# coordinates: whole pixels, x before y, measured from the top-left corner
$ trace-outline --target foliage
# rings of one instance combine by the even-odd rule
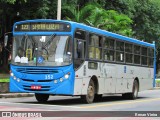
[[[160,2],[157,0],[140,0],[142,1],[136,0],[116,0],[118,1],[112,0],[107,0],[106,3],[107,3],[105,7],[107,8],[105,9],[113,9],[127,15],[128,16],[133,20],[132,29],[134,32],[134,37],[144,41],[150,42],[155,41],[157,41],[159,38],[158,33],[159,35],[160,29],[159,19],[160,17]],[[159,5],[157,4],[158,2],[159,4]]]
[[[91,15],[88,21],[90,21],[90,25],[106,30],[117,33],[128,36],[132,36],[133,33],[132,32],[131,26],[132,20],[125,15],[124,14],[120,14],[117,12],[113,10],[109,10],[107,11],[103,9],[102,9],[98,11],[94,10],[95,11],[97,11]]]
[[[160,60],[160,4],[160,0],[62,0],[62,18],[79,22],[83,23],[103,29],[124,35],[132,37],[145,41],[152,43],[152,41],[156,41],[157,51],[157,64],[160,68],[159,58]],[[31,19],[41,19],[41,18],[45,19],[49,18],[50,19],[56,19],[57,13],[57,0],[0,0],[0,36],[3,36],[4,33],[12,30],[13,23],[20,20]]]
[[[78,9],[74,7],[72,8],[68,6],[65,6],[63,9],[69,14],[65,14],[68,15],[64,18],[66,19],[82,23],[87,24],[91,26],[92,26],[106,30],[117,33],[124,35],[131,36],[133,34],[132,31],[131,26],[132,20],[130,18],[123,14],[119,14],[119,13],[113,10],[109,10],[107,11],[100,6],[99,4],[93,3],[94,4],[90,3],[80,9]]]
[[[106,0],[106,3],[105,8],[109,10],[110,9],[118,11],[121,13],[125,14],[131,18],[133,20],[132,29],[134,32],[133,37],[137,38],[138,39],[152,43],[154,41],[156,42],[156,46],[157,60],[157,68],[160,68],[160,47],[160,1],[158,0],[115,0]]]
[[[0,2],[5,2],[11,4],[13,4],[17,1],[19,0],[4,0],[0,0]],[[27,2],[26,1],[28,0],[20,0],[21,1]]]

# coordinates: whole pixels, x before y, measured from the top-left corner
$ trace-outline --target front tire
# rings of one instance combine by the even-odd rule
[[[35,97],[38,102],[46,102],[49,98],[49,94],[43,94],[35,93]]]
[[[84,102],[89,104],[93,102],[95,95],[95,85],[93,81],[94,80],[90,80],[87,90],[87,95],[82,95],[81,98]]]

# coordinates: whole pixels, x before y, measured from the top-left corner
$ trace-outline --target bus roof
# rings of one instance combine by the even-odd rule
[[[47,19],[36,19],[34,20],[30,20],[20,21],[15,23],[14,26],[14,28],[16,24],[18,24],[28,22],[57,22],[55,21],[60,22],[64,22],[69,23],[71,24],[73,29],[79,28],[80,29],[88,31],[92,33],[98,34],[103,36],[107,36],[112,38],[121,40],[134,43],[137,44],[150,47],[154,47],[155,49],[155,44],[152,44],[147,42],[141,41],[137,39],[128,37],[118,34],[114,33],[104,30],[89,26],[82,23],[79,23],[71,21],[63,20]]]

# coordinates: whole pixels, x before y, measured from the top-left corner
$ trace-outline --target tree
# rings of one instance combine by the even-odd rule
[[[80,9],[76,9],[75,7],[71,8],[68,6],[64,7],[64,11],[68,13],[65,19],[70,20],[77,22],[83,23],[91,26],[99,28],[113,32],[118,33],[123,35],[132,36],[133,33],[132,32],[131,26],[132,20],[125,15],[124,14],[120,14],[117,12],[113,10],[109,10],[107,11],[100,6],[99,4],[94,3],[90,3]]]
[[[132,29],[134,32],[133,37],[134,37],[141,40],[152,43],[154,41],[156,42],[157,64],[157,68],[160,68],[160,30],[160,1],[158,0],[115,0],[106,0],[106,3],[105,8],[107,9],[111,9],[116,10],[128,16],[133,20]]]

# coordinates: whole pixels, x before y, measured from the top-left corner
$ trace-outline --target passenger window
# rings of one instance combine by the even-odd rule
[[[106,38],[104,41],[104,48],[107,49],[114,49],[114,44],[115,40],[110,38]]]
[[[150,57],[154,57],[154,49],[150,48],[148,50],[148,56]]]
[[[141,60],[142,65],[147,65],[148,64],[147,61],[147,57],[143,56],[142,55]]]
[[[134,45],[127,43],[125,43],[125,52],[130,53],[132,53],[132,49],[133,51],[132,46]]]
[[[104,60],[110,61],[114,61],[114,51],[112,50],[104,50]]]
[[[140,46],[136,46],[135,44],[134,49],[134,53],[136,54],[140,54]]]
[[[125,62],[128,63],[133,63],[133,45],[128,43],[125,43]]]
[[[116,41],[116,61],[120,62],[124,62],[124,42]]]
[[[85,46],[85,42],[82,40],[77,39],[76,42],[76,52],[75,56],[76,58],[80,58],[84,59],[85,57],[85,48],[84,50]]]
[[[140,55],[134,55],[134,63],[136,64],[140,64]]]
[[[154,49],[150,48],[148,50],[148,63],[150,67],[154,67],[153,66],[154,62],[153,64],[154,58]]]
[[[120,51],[124,51],[124,42],[116,41],[116,50]]]
[[[126,63],[132,63],[133,61],[133,54],[130,54],[126,53]]]
[[[146,47],[142,47],[141,50],[141,55],[147,56],[147,48]]]
[[[89,41],[89,48],[88,53],[89,51],[88,55],[90,59],[94,59],[101,60],[102,56],[102,43],[103,41],[101,36],[98,36],[94,34],[90,34]]]
[[[116,52],[116,61],[120,62],[124,62],[124,53],[122,52]]]
[[[86,35],[85,31],[79,30],[78,29],[75,33],[74,46],[74,65],[75,69],[79,68],[79,67],[84,61],[86,54]]]

